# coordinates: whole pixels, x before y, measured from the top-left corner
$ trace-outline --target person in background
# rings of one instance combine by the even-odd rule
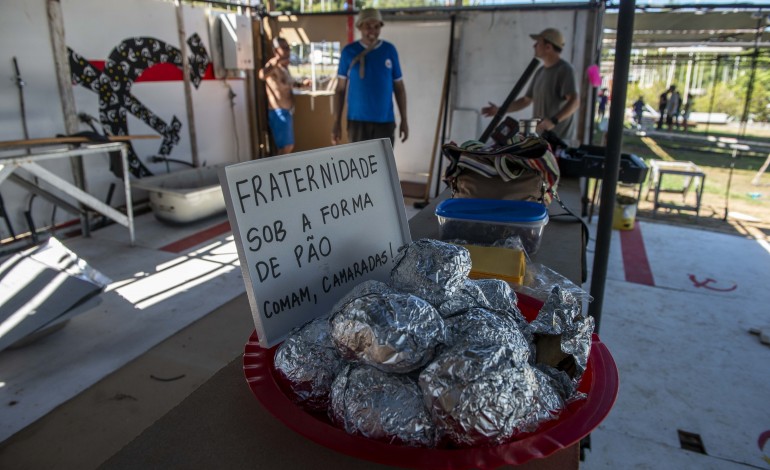
[[[525,96],[513,101],[505,113],[518,111],[533,104],[533,118],[540,119],[536,129],[540,135],[545,131],[551,131],[570,145],[576,136],[576,121],[573,116],[579,106],[579,96],[576,85],[573,67],[560,57],[565,44],[562,33],[551,27],[537,34],[531,34],[530,37],[535,40],[534,46],[534,55],[542,62],[542,66],[535,72]],[[496,104],[490,103],[481,109],[482,115],[489,117],[495,116],[499,108]]]
[[[599,95],[598,112],[598,118],[600,122],[604,119],[609,98],[607,88],[602,88]]]
[[[294,147],[293,111],[294,107],[294,99],[292,90],[294,83],[288,67],[290,62],[291,49],[285,38],[275,37],[272,42],[273,50],[273,56],[258,73],[259,79],[265,82],[268,101],[268,123],[279,155],[290,153]]]
[[[688,94],[686,103],[684,105],[682,117],[682,122],[684,131],[687,132],[689,127],[689,123],[688,123],[691,111],[692,111],[693,98],[694,98],[692,94]]]
[[[666,108],[666,120],[668,131],[672,130],[672,126],[675,126],[678,131],[679,127],[679,123],[678,118],[681,102],[681,96],[674,85],[670,86],[671,95],[668,100]]]
[[[379,10],[368,8],[360,11],[355,24],[361,35],[361,39],[344,47],[341,53],[334,101],[332,134],[331,139],[333,146],[341,142],[341,117],[347,94],[347,129],[349,139],[353,142],[382,138],[388,138],[394,143],[396,126],[393,102],[394,94],[401,118],[399,133],[402,142],[407,140],[409,132],[407,116],[406,92],[397,51],[393,44],[379,39],[383,22]]]
[[[658,105],[659,117],[658,122],[656,128],[661,131],[664,122],[666,118],[666,113],[668,102],[668,94],[676,87],[672,86],[659,95],[659,100]]]
[[[638,100],[636,100],[633,104],[634,119],[635,119],[637,129],[641,129],[642,127],[643,112],[645,107],[645,104],[642,96],[639,96]]]

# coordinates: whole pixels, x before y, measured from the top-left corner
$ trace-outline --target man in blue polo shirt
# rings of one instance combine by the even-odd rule
[[[332,144],[341,143],[341,117],[347,93],[348,97],[347,130],[349,139],[354,142],[388,137],[393,145],[395,137],[395,119],[393,101],[394,94],[401,118],[399,133],[402,142],[408,138],[408,127],[406,103],[406,93],[397,52],[393,44],[379,39],[383,23],[380,11],[368,7],[359,13],[356,24],[361,34],[361,39],[346,46],[341,53],[334,103],[334,119],[332,131]]]

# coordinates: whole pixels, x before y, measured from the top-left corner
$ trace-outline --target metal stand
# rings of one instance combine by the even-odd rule
[[[696,211],[696,220],[699,216],[706,175],[694,162],[681,162],[673,161],[653,160],[650,162],[651,172],[650,185],[647,192],[646,199],[649,199],[650,192],[654,188],[653,211],[653,217],[656,215],[659,208],[665,208],[681,210]],[[684,177],[684,182],[681,190],[666,189],[662,189],[664,176],[667,175],[676,175]],[[660,202],[660,192],[672,192],[682,194],[682,204],[676,204],[669,202]],[[686,205],[687,195],[693,184],[695,184],[696,198],[695,205]]]
[[[34,154],[27,154],[16,156],[0,157],[0,184],[12,175],[16,169],[22,168],[38,178],[45,181],[62,192],[94,210],[129,229],[130,246],[134,246],[135,240],[131,194],[130,177],[127,160],[128,154],[126,145],[122,143],[113,142],[100,144],[90,144],[75,148],[67,147]],[[36,162],[50,159],[102,154],[111,151],[120,151],[123,170],[123,176],[126,200],[126,211],[125,215],[74,185],[41,166]],[[38,186],[37,191],[47,192]],[[61,199],[57,196],[51,195],[52,198]],[[84,227],[83,233],[89,233]]]

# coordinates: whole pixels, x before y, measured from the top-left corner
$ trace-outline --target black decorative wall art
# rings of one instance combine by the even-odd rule
[[[155,65],[168,63],[182,70],[182,55],[179,49],[155,38],[147,37],[138,37],[125,40],[111,51],[101,71],[93,64],[68,47],[70,65],[73,83],[78,84],[93,91],[99,95],[99,117],[104,133],[108,135],[128,135],[127,113],[130,113],[155,130],[163,139],[157,155],[168,156],[179,141],[179,134],[182,124],[176,116],[172,116],[170,124],[160,118],[131,94],[131,87],[141,74]],[[187,43],[190,49],[190,80],[197,90],[211,61],[197,33],[188,38]],[[140,160],[129,142],[129,169],[133,175],[140,178],[153,175]],[[111,171],[120,177],[121,169],[111,162]]]

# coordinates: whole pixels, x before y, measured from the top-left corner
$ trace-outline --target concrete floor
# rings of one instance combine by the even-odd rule
[[[0,352],[0,468],[95,468],[238,354],[253,327],[232,237],[222,227],[223,217],[171,230],[148,214],[137,218],[137,247],[128,247],[126,230],[117,225],[95,232],[92,240],[72,239],[64,244],[114,281],[98,307],[73,319],[65,328],[24,348]],[[662,469],[703,468],[707,469],[770,468],[770,444],[763,450],[761,435],[770,428],[770,378],[767,367],[770,349],[747,331],[754,327],[770,327],[769,303],[770,247],[764,241],[640,221],[637,233],[614,231],[600,335],[617,362],[621,382],[617,403],[607,418],[591,435],[591,446],[581,467],[588,469],[647,468]],[[706,454],[682,448],[679,431],[699,435]],[[638,251],[642,241],[647,258],[627,256]],[[589,246],[589,270],[592,265],[593,240]],[[407,200],[407,217],[416,212]]]
[[[221,225],[225,220],[224,216],[173,229],[157,220],[149,213],[136,218],[136,247],[128,246],[128,230],[116,224],[94,232],[91,239],[80,238],[62,239],[62,243],[97,270],[113,281],[101,296],[102,302],[95,308],[74,318],[61,330],[26,347],[0,352],[0,403],[4,404],[0,421],[0,441],[5,439],[173,334],[245,291],[237,256],[230,232],[210,239],[181,253],[169,251],[170,244],[207,229]]]
[[[638,221],[652,279],[648,284],[639,284],[643,261],[629,262],[628,251],[638,247],[628,232],[613,231],[600,335],[618,364],[620,387],[616,404],[608,417],[591,435],[591,448],[582,467],[590,470],[627,468],[674,469],[692,468],[709,469],[770,468],[770,445],[763,449],[758,443],[762,435],[770,429],[770,408],[766,400],[770,393],[770,349],[747,331],[752,327],[770,327],[770,293],[766,286],[770,273],[770,247],[767,242],[700,230]],[[680,431],[698,435],[706,454],[685,449],[679,436]]]

